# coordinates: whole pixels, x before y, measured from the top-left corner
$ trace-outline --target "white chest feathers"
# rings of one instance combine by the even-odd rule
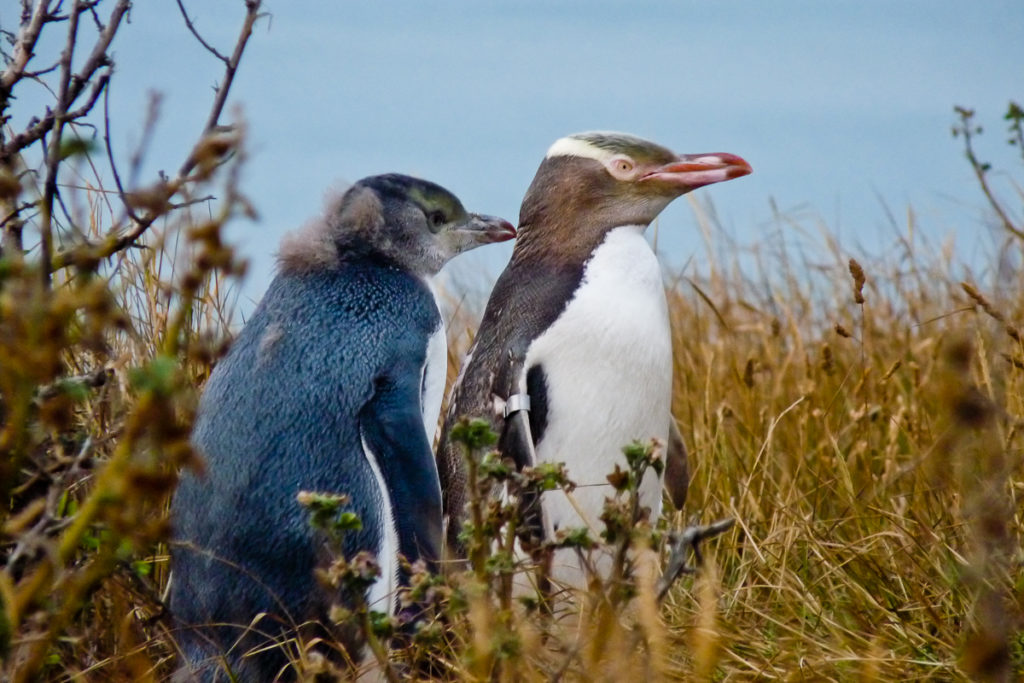
[[[541,364],[546,378],[548,407],[546,428],[536,449],[539,461],[565,462],[570,476],[578,485],[572,502],[559,492],[545,494],[543,505],[547,530],[586,525],[597,531],[604,498],[613,494],[605,479],[616,463],[626,467],[621,448],[633,440],[667,439],[670,416],[672,358],[669,320],[660,267],[639,226],[622,226],[611,231],[587,263],[581,284],[560,317],[529,346],[519,390],[526,391],[526,370]],[[641,486],[641,503],[650,507],[655,518],[660,512],[661,481],[650,471]],[[576,507],[586,515],[581,520]]]
[[[433,447],[441,405],[443,401],[445,384],[447,376],[447,339],[437,288],[433,278],[425,278],[424,282],[433,296],[435,306],[439,315],[438,326],[429,338],[426,350],[425,361],[421,377],[421,408],[428,443]]]
[[[435,436],[437,431],[439,415],[444,396],[444,392],[447,375],[447,344],[446,329],[443,318],[440,313],[441,308],[436,288],[432,279],[427,279],[427,284],[434,298],[434,304],[438,311],[438,326],[428,339],[425,354],[425,362],[421,372],[420,384],[421,388],[421,410],[427,442],[432,451]],[[435,476],[438,489],[438,497],[440,497],[440,478]]]
[[[421,399],[422,412],[427,440],[432,446],[435,437],[441,405],[443,400],[447,369],[447,344],[445,327],[442,321],[429,339],[426,351],[426,360],[423,370],[421,381],[422,392]]]

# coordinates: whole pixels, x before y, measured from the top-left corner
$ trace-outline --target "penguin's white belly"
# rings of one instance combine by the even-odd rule
[[[436,434],[440,410],[444,395],[445,382],[447,373],[447,343],[445,326],[442,321],[429,339],[426,351],[426,361],[422,372],[421,383],[422,390],[421,403],[424,426],[428,442],[432,446]]]
[[[383,473],[378,455],[371,450],[364,437],[360,432],[361,445],[367,461],[373,473],[377,488],[376,502],[380,508],[382,527],[380,540],[376,555],[381,571],[380,575],[370,588],[367,595],[367,603],[373,610],[393,614],[396,603],[398,580],[398,558],[399,542],[393,504],[385,477]]]
[[[438,312],[438,326],[429,337],[425,354],[425,361],[421,376],[421,409],[428,443],[432,446],[436,433],[441,405],[443,401],[447,372],[447,337],[435,280],[433,277],[426,277],[424,281],[434,300],[434,305]]]
[[[615,493],[605,478],[617,464],[626,469],[622,447],[635,440],[646,441],[655,438],[667,443],[670,415],[672,360],[670,329],[660,267],[639,226],[624,226],[611,231],[589,260],[579,288],[559,318],[529,346],[520,391],[526,391],[526,371],[540,363],[546,376],[548,406],[546,428],[536,449],[538,459],[543,462],[565,461],[570,478],[579,485],[572,495],[576,505],[562,492],[545,493],[542,502],[547,533],[560,528],[590,526],[596,534],[605,498]],[[661,480],[650,470],[641,485],[641,503],[651,508],[654,518],[660,513]],[[577,505],[586,518],[579,517]]]

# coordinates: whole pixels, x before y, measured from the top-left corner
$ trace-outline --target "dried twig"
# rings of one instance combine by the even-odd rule
[[[128,216],[134,221],[138,221],[139,218],[134,211],[133,207],[125,200],[125,192],[124,188],[113,153],[111,142],[109,108],[109,88],[105,91],[104,100],[104,108],[103,112],[104,122],[104,143],[108,161],[117,190]]]
[[[226,63],[223,83],[217,89],[217,94],[206,123],[203,130],[203,136],[213,132],[217,126],[246,45],[251,35],[253,27],[260,14],[261,0],[246,0],[247,13],[231,57]],[[198,161],[193,150],[179,171],[179,177],[186,176],[195,166]]]
[[[66,42],[60,58],[60,83],[56,100],[49,144],[46,154],[44,188],[41,204],[40,246],[42,263],[47,263],[51,260],[52,246],[53,203],[57,193],[57,179],[62,153],[62,135],[67,113],[71,103],[70,92],[74,51],[78,41],[78,19],[82,9],[81,0],[75,0],[71,10]],[[40,269],[43,289],[47,289],[50,284],[50,271],[46,268]]]
[[[133,245],[166,210],[173,207],[169,201],[190,179],[190,174],[199,162],[200,158],[196,151],[203,148],[203,141],[216,130],[227,99],[228,93],[253,27],[260,14],[261,0],[246,0],[247,14],[231,57],[226,63],[223,83],[218,87],[216,96],[199,141],[188,156],[174,179],[162,181],[145,193],[149,203],[159,208],[147,211],[142,215],[133,215],[130,196],[121,196],[132,219],[132,228],[122,233],[119,228],[112,229],[99,243],[93,245],[91,258],[100,259],[106,258]],[[80,246],[62,250],[55,254],[51,261],[51,272],[65,267],[72,262]]]
[[[32,75],[26,70],[43,27],[50,22],[68,20],[67,39],[59,61],[53,68],[59,69],[59,86],[54,94],[55,103],[43,116],[32,120],[25,129],[5,140],[0,133],[0,166],[11,168],[16,154],[46,137],[44,182],[40,202],[40,261],[50,266],[42,270],[43,287],[49,286],[50,274],[71,264],[77,255],[87,254],[90,261],[106,258],[134,244],[149,228],[157,218],[175,207],[189,205],[190,199],[176,204],[169,202],[192,179],[190,175],[203,158],[205,139],[216,130],[243,53],[255,23],[260,15],[261,0],[246,0],[247,13],[231,56],[226,57],[206,42],[198,33],[180,1],[179,6],[190,30],[203,46],[225,64],[225,71],[198,142],[192,149],[174,179],[162,181],[143,193],[148,210],[141,212],[137,203],[140,193],[133,195],[123,185],[109,149],[109,120],[105,117],[107,152],[129,224],[127,230],[121,221],[95,244],[82,243],[53,253],[53,210],[58,197],[58,175],[62,154],[61,135],[65,125],[88,116],[109,85],[112,65],[108,50],[123,18],[131,6],[130,0],[118,0],[104,25],[96,14],[94,1],[75,0],[66,16],[54,14],[61,4],[53,5],[52,0],[38,0],[33,6],[24,1],[22,27],[15,41],[11,61],[0,75],[0,117],[5,110],[12,90],[19,80]],[[91,13],[99,35],[78,72],[72,70],[74,51],[78,44],[79,16],[85,12]],[[4,247],[21,250],[19,206],[3,206],[5,214],[14,213],[4,219]],[[78,101],[88,87],[89,91],[83,102]]]
[[[34,119],[31,125],[13,136],[0,148],[0,158],[9,158],[42,138],[53,128],[57,115],[56,110],[49,110],[41,119]],[[79,107],[66,113],[64,117],[66,121],[81,119],[90,112],[108,84],[111,70],[107,69],[97,77],[85,102]]]
[[[37,399],[46,400],[52,398],[65,391],[70,386],[80,386],[86,388],[95,388],[103,386],[113,376],[114,372],[112,368],[102,368],[92,372],[63,378],[51,384],[40,387],[37,393]]]
[[[184,6],[182,0],[176,0],[178,7],[187,27],[192,34],[202,46],[218,59],[223,62],[226,66],[229,65],[229,59],[222,54],[205,40],[195,27]]]
[[[1016,226],[994,194],[988,182],[987,175],[990,168],[989,164],[979,160],[974,151],[972,141],[974,135],[981,132],[981,127],[975,127],[972,121],[975,111],[960,106],[954,108],[960,119],[959,124],[952,129],[954,137],[959,135],[963,137],[965,155],[974,172],[985,197],[1007,231],[1018,238],[1024,239],[1024,230]]]
[[[82,443],[70,466],[58,475],[53,485],[49,487],[44,504],[28,511],[30,515],[38,515],[31,529],[18,534],[17,542],[6,559],[6,564],[10,567],[15,566],[22,557],[47,551],[53,535],[68,526],[72,520],[71,516],[62,518],[58,513],[58,507],[61,499],[69,486],[78,479],[84,469],[83,464],[92,456],[93,440],[91,436],[87,436]],[[3,531],[13,534],[14,528],[9,522]],[[32,523],[28,516],[22,515],[21,524]]]
[[[95,1],[75,0],[67,16],[54,14],[60,3],[52,9],[50,0],[38,0],[30,11],[28,2],[23,3],[23,22],[8,66],[0,75],[0,118],[4,115],[14,88],[23,78],[36,78],[54,68],[59,69],[59,84],[54,95],[55,101],[42,118],[32,120],[24,130],[5,141],[0,134],[0,166],[10,171],[13,167],[15,156],[29,146],[49,135],[45,148],[45,173],[40,202],[40,258],[43,263],[50,263],[53,243],[53,212],[55,201],[59,201],[57,179],[62,153],[62,133],[65,125],[88,115],[109,83],[111,61],[107,53],[122,19],[130,7],[130,0],[118,0],[105,26],[95,15]],[[55,66],[33,73],[26,71],[44,24],[64,20],[68,22],[67,36],[60,58]],[[79,17],[89,11],[97,23],[98,35],[90,52],[77,72],[73,71],[74,53],[79,44]],[[16,216],[5,221],[5,246],[21,250],[20,224]],[[41,274],[44,288],[49,286],[50,269],[43,268]],[[90,92],[81,105],[73,108],[88,87]]]
[[[0,72],[0,113],[6,108],[13,87],[22,77],[28,62],[33,55],[38,38],[44,24],[48,21],[52,21],[49,8],[51,0],[39,0],[33,8],[28,23],[24,22],[24,13],[22,27],[17,36],[11,55],[11,60],[6,69]],[[22,9],[27,10],[27,2]]]
[[[735,523],[735,519],[729,518],[704,526],[689,526],[681,532],[675,532],[670,535],[671,549],[669,559],[662,577],[657,582],[657,598],[659,602],[663,601],[671,587],[682,574],[694,574],[703,564],[703,556],[699,546],[701,542],[719,535],[730,529]],[[694,566],[688,566],[686,562],[691,548],[694,558]]]

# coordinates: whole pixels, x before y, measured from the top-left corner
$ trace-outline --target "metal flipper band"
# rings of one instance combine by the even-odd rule
[[[503,415],[506,419],[515,412],[521,411],[525,411],[529,412],[531,407],[530,394],[522,393],[510,395],[506,400]]]

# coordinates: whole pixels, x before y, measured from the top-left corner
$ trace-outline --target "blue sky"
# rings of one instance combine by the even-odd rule
[[[902,217],[911,204],[920,218],[919,230],[937,241],[952,234],[965,259],[974,259],[982,200],[951,131],[954,103],[975,107],[987,129],[978,150],[998,166],[1020,173],[1020,161],[1003,143],[1001,116],[1009,99],[1024,100],[1024,3],[1014,0],[968,3],[939,0],[632,1],[351,1],[265,0],[269,16],[257,26],[232,93],[249,123],[251,155],[243,183],[262,218],[233,225],[232,238],[253,262],[244,296],[258,299],[272,274],[274,250],[280,237],[319,211],[326,187],[391,170],[422,176],[453,189],[470,210],[499,214],[515,222],[521,197],[548,145],[562,135],[588,129],[621,130],[648,137],[680,152],[733,152],[752,162],[754,175],[699,191],[711,199],[728,234],[750,243],[777,238],[769,202],[810,222],[822,218],[848,247],[881,252],[894,241],[881,201]],[[124,155],[140,134],[149,89],[164,93],[164,114],[147,168],[175,170],[206,116],[220,66],[189,37],[173,0],[135,2],[131,19],[115,45],[118,70],[111,93],[115,142]],[[679,200],[659,220],[659,251],[667,263],[698,268],[703,248],[689,204]],[[243,12],[241,0],[185,0],[202,33],[225,52],[233,45]],[[495,277],[511,251],[507,244],[460,257],[459,272],[484,271],[483,281]],[[14,17],[0,8],[0,24]]]

